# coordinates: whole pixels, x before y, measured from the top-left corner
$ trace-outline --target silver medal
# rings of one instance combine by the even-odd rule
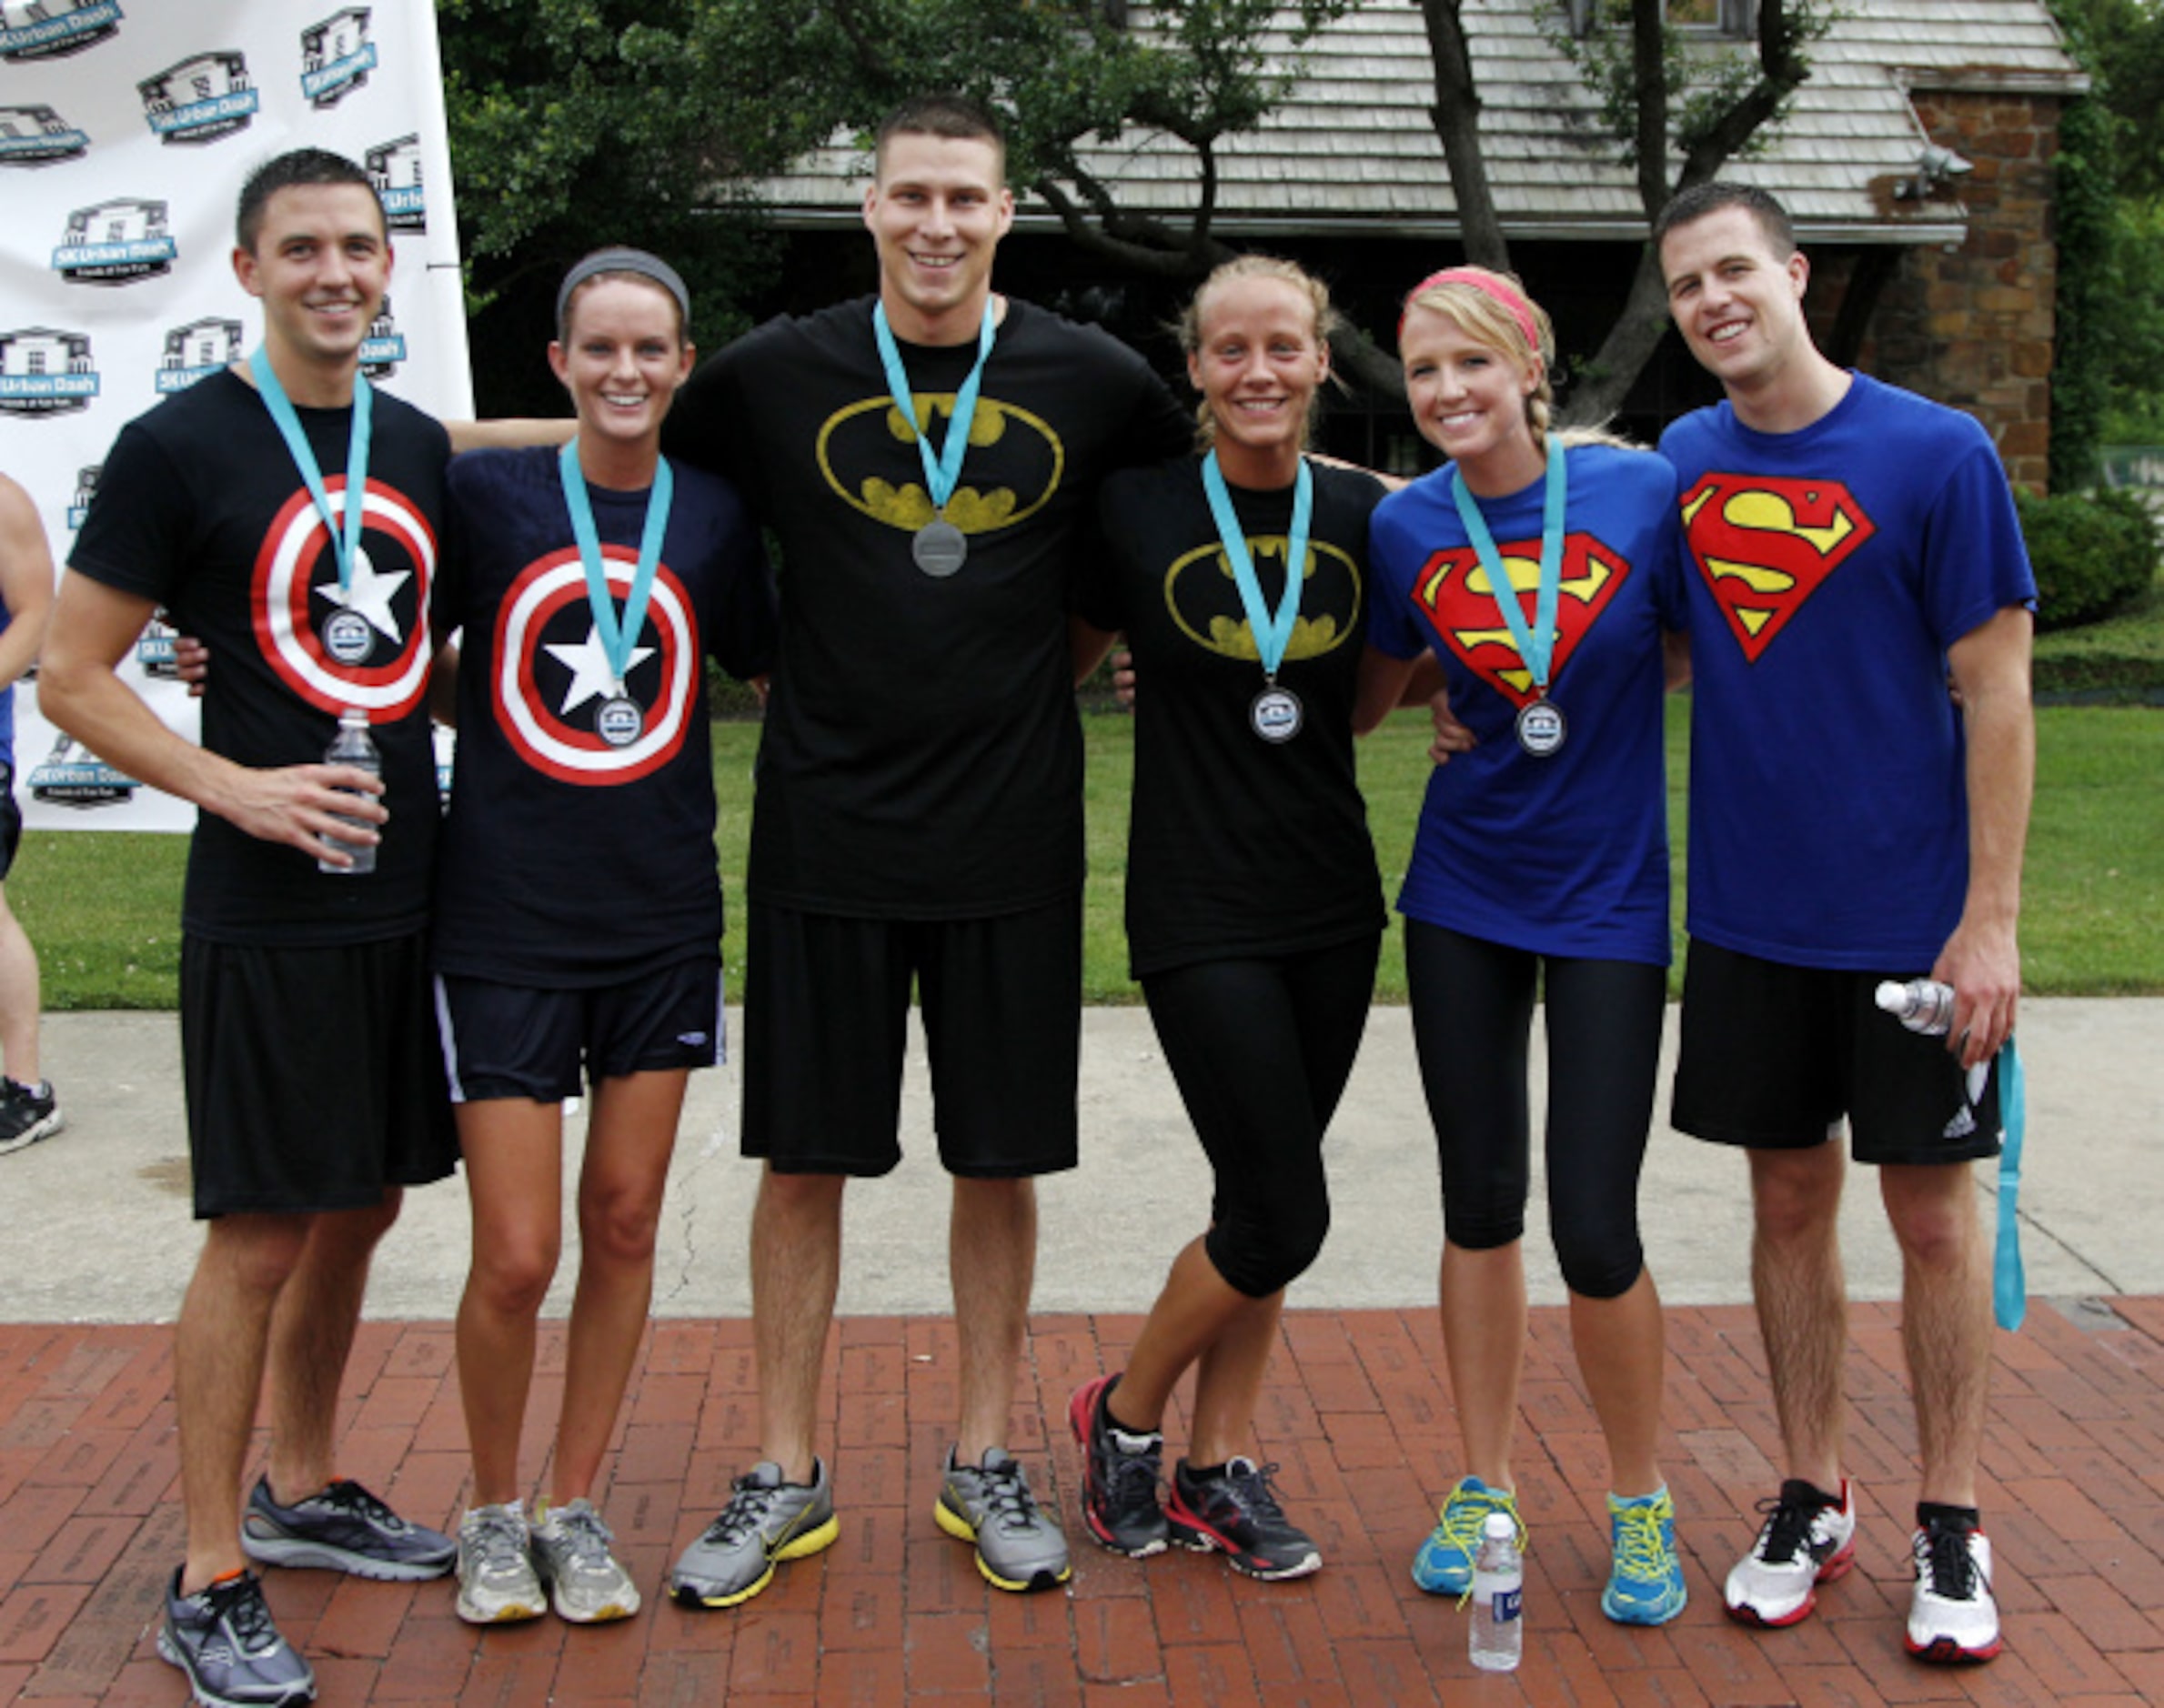
[[[627,695],[619,694],[604,698],[596,715],[595,723],[597,732],[604,743],[614,749],[626,748],[638,740],[643,730],[644,712],[638,703]]]
[[[1515,734],[1520,746],[1529,756],[1545,759],[1553,755],[1562,748],[1567,737],[1567,725],[1564,716],[1552,701],[1543,698],[1525,706],[1516,717]]]
[[[1273,686],[1256,696],[1251,704],[1250,721],[1254,733],[1263,740],[1274,744],[1288,742],[1299,734],[1303,723],[1303,708],[1297,696],[1286,689]]]
[[[372,653],[375,643],[373,628],[363,616],[349,609],[341,608],[332,612],[324,623],[322,634],[325,649],[336,662],[350,667],[365,663]]]
[[[954,574],[965,564],[968,549],[966,538],[959,528],[942,519],[935,518],[916,532],[911,542],[912,556],[919,569],[930,577],[943,578]]]

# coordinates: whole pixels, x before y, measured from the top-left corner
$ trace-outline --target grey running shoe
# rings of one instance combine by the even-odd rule
[[[681,1555],[670,1575],[670,1594],[681,1606],[714,1609],[736,1606],[760,1592],[770,1582],[777,1563],[812,1555],[830,1546],[840,1534],[824,1461],[815,1460],[811,1485],[786,1483],[780,1464],[763,1461],[734,1483],[730,1502]]]
[[[1064,1536],[1037,1503],[1022,1466],[999,1447],[987,1450],[981,1466],[959,1464],[955,1449],[951,1446],[941,1493],[935,1506],[935,1521],[948,1534],[974,1543],[980,1572],[997,1588],[1016,1592],[1052,1588],[1069,1579],[1071,1567]]]
[[[436,1578],[450,1571],[457,1561],[458,1542],[442,1532],[408,1523],[357,1482],[340,1479],[289,1507],[277,1503],[265,1479],[259,1479],[249,1495],[242,1523],[242,1547],[249,1557],[263,1563],[335,1570],[374,1580],[415,1581]]]
[[[581,1497],[558,1509],[541,1502],[530,1532],[532,1551],[541,1575],[546,1579],[556,1613],[569,1623],[596,1623],[630,1617],[638,1612],[641,1600],[628,1571],[612,1554],[612,1533],[588,1500]]]
[[[194,1701],[206,1708],[281,1708],[315,1700],[315,1679],[310,1666],[279,1634],[262,1594],[260,1580],[251,1572],[222,1580],[190,1596],[180,1594],[180,1572],[176,1569],[166,1592],[165,1616],[156,1640],[159,1656],[186,1673]]]
[[[469,1509],[458,1528],[457,1569],[459,1586],[455,1610],[460,1619],[472,1623],[514,1623],[538,1618],[547,1611],[547,1601],[530,1552],[526,1518],[517,1503],[484,1505]]]
[[[10,1079],[0,1078],[0,1156],[11,1153],[62,1131],[65,1123],[50,1083],[42,1080],[33,1088]]]

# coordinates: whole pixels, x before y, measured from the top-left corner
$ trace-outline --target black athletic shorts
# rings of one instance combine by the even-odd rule
[[[0,762],[0,880],[4,880],[11,871],[19,846],[23,825],[21,810],[14,792],[15,769],[12,763]]]
[[[1875,1005],[1876,988],[1884,980],[1905,981],[1928,970],[1908,967],[1866,972],[1797,967],[1694,940],[1687,958],[1672,1116],[1675,1128],[1709,1140],[1760,1149],[1801,1149],[1823,1143],[1834,1125],[1847,1117],[1855,1160],[1877,1164],[1938,1164],[1997,1156],[2002,1137],[1996,1061],[1966,1072],[1941,1037],[1915,1034]]]
[[[901,1160],[898,1126],[907,1015],[915,981],[928,1049],[940,1157],[951,1174],[986,1178],[1026,1177],[1073,1168],[1077,1153],[1076,1090],[1079,1060],[1082,905],[1079,892],[1045,907],[988,918],[930,921],[871,919],[750,905],[745,1005],[743,1154],[767,1160],[777,1171],[878,1176]]]
[[[437,1017],[445,1072],[453,1103],[509,1098],[555,1102],[580,1093],[583,1075],[592,1083],[645,1071],[710,1068],[721,1059],[724,1026],[720,958],[699,956],[669,964],[623,983],[589,989],[539,989],[441,974],[436,980]]]
[[[346,947],[291,949],[221,943],[183,935],[180,975],[180,1020],[196,1215],[199,1220],[242,1212],[308,1212],[365,1208],[379,1203],[387,1187],[430,1183],[452,1173],[458,1153],[433,1027],[426,938],[414,935]]]

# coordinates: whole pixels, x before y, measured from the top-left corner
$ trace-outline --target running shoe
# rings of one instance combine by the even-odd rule
[[[1223,1552],[1232,1568],[1252,1578],[1273,1581],[1301,1577],[1319,1570],[1323,1560],[1313,1540],[1286,1520],[1273,1486],[1276,1464],[1259,1465],[1245,1456],[1234,1456],[1219,1471],[1198,1475],[1183,1458],[1176,1464],[1166,1517],[1173,1535],[1191,1550]]]
[[[442,1576],[455,1566],[458,1545],[449,1535],[408,1522],[357,1482],[340,1479],[291,1506],[281,1506],[273,1499],[266,1479],[259,1479],[249,1495],[242,1523],[242,1546],[250,1558],[267,1564],[328,1569],[374,1580],[417,1581]]]
[[[11,1153],[62,1131],[66,1122],[49,1082],[41,1080],[34,1088],[7,1078],[0,1078],[0,1156]]]
[[[951,1445],[934,1516],[941,1529],[955,1538],[974,1543],[980,1573],[998,1589],[1020,1592],[1053,1587],[1068,1580],[1072,1571],[1064,1536],[1036,1502],[1022,1465],[999,1448],[987,1449],[981,1465],[961,1465]]]
[[[1521,1553],[1527,1544],[1527,1531],[1516,1509],[1514,1492],[1488,1487],[1480,1478],[1467,1475],[1454,1484],[1438,1514],[1437,1524],[1417,1551],[1412,1568],[1412,1579],[1419,1589],[1430,1593],[1462,1597],[1471,1591],[1474,1559],[1478,1551],[1483,1525],[1490,1512],[1505,1512],[1516,1526]]]
[[[1991,1586],[1991,1549],[1984,1532],[1964,1522],[1933,1517],[1911,1537],[1917,1576],[1905,1643],[1909,1653],[1924,1661],[1947,1663],[1987,1662],[1996,1656],[2003,1647],[1998,1612]]]
[[[787,1483],[778,1462],[761,1462],[735,1482],[730,1502],[679,1559],[669,1577],[671,1597],[685,1607],[716,1609],[736,1606],[759,1593],[771,1582],[777,1563],[812,1555],[831,1545],[840,1533],[826,1466],[816,1458],[811,1485]]]
[[[640,1597],[629,1572],[612,1552],[613,1534],[587,1499],[580,1497],[559,1508],[539,1502],[530,1530],[530,1542],[538,1574],[546,1582],[556,1613],[567,1622],[579,1624],[602,1623],[630,1617],[639,1610]]]
[[[1136,1433],[1115,1427],[1109,1420],[1105,1400],[1120,1378],[1102,1375],[1076,1391],[1069,1404],[1069,1422],[1082,1450],[1083,1473],[1081,1504],[1087,1530],[1102,1547],[1140,1559],[1161,1552],[1169,1546],[1170,1530],[1159,1497],[1163,1440],[1161,1432]]]
[[[526,1519],[518,1502],[470,1507],[458,1527],[457,1571],[458,1588],[455,1609],[458,1618],[471,1623],[515,1623],[538,1618],[549,1605],[532,1558]]]
[[[1687,1604],[1687,1589],[1676,1546],[1673,1501],[1666,1486],[1652,1495],[1619,1501],[1613,1493],[1606,1498],[1612,1530],[1612,1574],[1602,1596],[1602,1610],[1611,1620],[1623,1624],[1658,1625],[1675,1618]]]
[[[311,1667],[279,1634],[255,1573],[246,1571],[216,1581],[195,1595],[182,1596],[178,1568],[166,1594],[165,1616],[155,1641],[159,1656],[186,1674],[194,1701],[206,1708],[280,1708],[314,1700],[317,1690]]]
[[[1816,1585],[1838,1580],[1854,1563],[1856,1522],[1851,1484],[1844,1478],[1839,1497],[1832,1499],[1806,1480],[1787,1479],[1776,1499],[1759,1502],[1757,1510],[1766,1516],[1752,1549],[1729,1572],[1725,1588],[1725,1603],[1730,1614],[1741,1623],[1772,1629],[1798,1623],[1814,1610]]]

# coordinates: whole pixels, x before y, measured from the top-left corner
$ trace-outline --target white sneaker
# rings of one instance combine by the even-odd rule
[[[530,1544],[540,1575],[547,1581],[552,1603],[559,1616],[572,1623],[596,1623],[628,1618],[638,1613],[641,1598],[628,1571],[613,1553],[613,1534],[587,1499],[580,1497],[559,1508],[540,1501],[530,1531]]]
[[[539,1618],[547,1610],[547,1603],[528,1550],[527,1522],[518,1502],[471,1507],[459,1525],[456,1572],[459,1587],[455,1608],[459,1619],[473,1623],[511,1623]]]
[[[1991,1587],[1991,1549],[1984,1532],[1935,1520],[1913,1532],[1912,1544],[1917,1577],[1905,1641],[1908,1653],[1928,1662],[1948,1663],[1986,1662],[1998,1654],[2002,1646],[1998,1616]]]
[[[1827,1505],[1819,1491],[1807,1482],[1792,1478],[1783,1482],[1779,1496],[1757,1506],[1767,1516],[1750,1551],[1729,1572],[1725,1587],[1725,1603],[1731,1616],[1746,1624],[1778,1628],[1797,1623],[1814,1610],[1816,1584],[1837,1580],[1853,1565],[1856,1524],[1851,1484],[1844,1478],[1838,1504]]]

